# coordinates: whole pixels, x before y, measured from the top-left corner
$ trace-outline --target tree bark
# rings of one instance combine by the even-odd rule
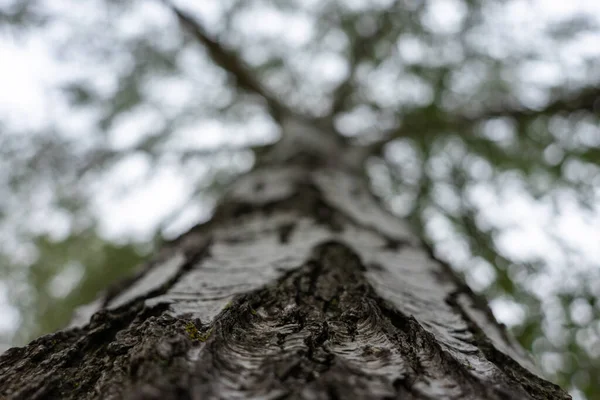
[[[198,226],[166,247],[132,279],[114,288],[93,304],[81,310],[70,328],[42,337],[21,348],[8,349],[0,358],[0,398],[14,399],[150,399],[287,398],[318,399],[372,398],[425,399],[561,399],[571,398],[559,388],[541,378],[530,358],[494,319],[485,301],[474,294],[445,264],[438,262],[402,222],[386,212],[372,196],[365,180],[342,169],[308,162],[262,167],[239,179],[226,195],[209,223]]]

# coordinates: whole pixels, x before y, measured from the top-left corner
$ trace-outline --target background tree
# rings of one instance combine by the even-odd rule
[[[278,104],[329,125],[350,141],[372,145],[369,167],[373,188],[456,268],[464,273],[470,285],[492,299],[492,306],[526,347],[534,351],[546,373],[578,396],[597,398],[599,332],[597,252],[592,249],[598,224],[598,168],[600,137],[598,126],[598,29],[591,10],[575,13],[562,9],[553,12],[549,3],[453,1],[393,2],[228,1],[189,10],[204,25],[208,34],[234,52],[227,56],[200,34],[183,34],[173,13],[162,2],[61,2],[17,1],[2,6],[4,59],[15,62],[17,46],[27,48],[33,56],[25,63],[40,76],[52,76],[43,100],[11,89],[9,106],[3,107],[0,142],[3,290],[19,319],[20,332],[13,340],[18,343],[66,324],[73,306],[93,299],[97,291],[145,257],[164,237],[170,238],[208,216],[215,197],[236,175],[252,167],[254,154],[278,139]],[[537,226],[548,233],[540,239],[525,234],[522,246],[514,245],[524,203],[535,203]],[[139,209],[155,185],[161,192],[178,194],[163,200],[171,206],[149,206],[135,220],[116,209]],[[570,223],[585,231],[575,240],[555,227]],[[1,78],[4,88],[20,75],[14,69]],[[122,229],[137,222],[146,227],[136,232]],[[248,74],[233,61],[238,57],[248,65]]]

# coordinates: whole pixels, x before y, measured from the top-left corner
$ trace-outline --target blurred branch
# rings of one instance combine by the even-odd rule
[[[237,87],[247,92],[256,94],[260,96],[265,100],[274,119],[280,122],[284,115],[290,114],[288,108],[283,104],[260,83],[255,77],[253,72],[246,66],[244,62],[234,51],[227,49],[218,41],[210,37],[199,22],[189,15],[168,1],[164,3],[172,9],[181,24],[196,38],[202,43],[215,63],[235,77]]]
[[[507,117],[512,118],[516,121],[522,121],[542,116],[555,114],[563,112],[569,113],[579,111],[585,111],[600,114],[600,86],[588,86],[576,92],[572,92],[564,96],[554,98],[544,107],[537,109],[533,109],[520,106],[515,106],[509,105],[505,107],[495,109],[491,109],[472,117],[464,117],[455,119],[455,122],[469,124],[488,119]]]
[[[419,136],[434,135],[441,133],[441,130],[459,132],[473,132],[474,125],[487,120],[497,118],[510,118],[518,122],[525,122],[542,116],[546,116],[583,111],[600,115],[600,86],[591,86],[569,93],[563,96],[557,96],[543,107],[535,109],[523,107],[522,105],[507,105],[501,108],[489,109],[471,116],[461,115],[454,115],[444,112],[439,108],[430,106],[423,108],[416,109],[411,112],[401,116],[402,121],[401,125],[385,133],[379,141],[371,145],[376,152],[381,152],[386,143],[394,139]]]
[[[331,107],[331,113],[335,115],[342,111],[346,106],[347,99],[355,90],[355,84],[354,80],[356,75],[356,70],[362,60],[368,57],[373,50],[373,48],[379,39],[380,28],[376,30],[376,31],[366,37],[358,35],[352,43],[348,61],[351,69],[349,72],[347,77],[335,88],[332,94],[333,101]]]
[[[393,25],[390,24],[389,15],[392,10],[400,6],[400,1],[395,1],[387,10],[382,13],[384,18],[380,14],[377,19],[378,23],[377,29],[374,30],[367,35],[362,35],[358,34],[353,37],[349,51],[348,61],[350,68],[348,75],[333,91],[332,96],[331,114],[334,116],[346,108],[349,96],[355,91],[355,83],[356,71],[363,60],[370,59],[377,59],[376,52],[376,45],[385,37],[384,32],[393,29]]]
[[[335,115],[343,111],[347,104],[348,98],[355,90],[355,79],[357,67],[359,66],[361,61],[368,57],[373,50],[373,48],[379,39],[380,30],[379,29],[366,37],[357,36],[354,41],[350,49],[349,60],[349,64],[351,69],[347,76],[334,90],[332,94],[333,101],[331,107],[331,113]]]
[[[348,75],[335,89],[332,94],[333,99],[330,112],[335,115],[341,112],[345,108],[345,104],[347,100],[349,95],[354,91],[354,86],[355,68],[352,68]]]
[[[84,165],[79,168],[77,176],[80,178],[88,172],[107,163],[112,160],[130,155],[139,152],[147,154],[152,156],[153,154],[151,150],[144,146],[136,146],[118,150],[110,149],[98,149],[85,157],[87,161]],[[165,149],[160,152],[160,155],[175,155],[183,159],[188,159],[193,157],[198,158],[202,158],[213,157],[217,155],[250,150],[256,153],[264,153],[271,145],[256,145],[254,146],[226,146],[210,149]]]

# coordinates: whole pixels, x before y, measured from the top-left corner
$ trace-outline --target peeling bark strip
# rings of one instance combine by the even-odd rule
[[[350,398],[447,399],[562,399],[571,398],[558,387],[540,378],[529,357],[492,318],[490,310],[446,267],[432,258],[403,224],[379,206],[362,180],[331,168],[311,169],[292,167],[259,169],[239,180],[217,210],[213,220],[190,231],[168,247],[134,279],[86,309],[70,329],[39,338],[23,348],[9,349],[0,359],[0,396],[10,399],[154,399],[287,398],[324,399]]]

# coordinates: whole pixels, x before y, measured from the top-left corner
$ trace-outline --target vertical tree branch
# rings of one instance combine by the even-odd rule
[[[254,74],[236,52],[230,49],[225,48],[222,43],[215,39],[210,37],[201,24],[188,14],[166,0],[165,4],[172,9],[181,25],[185,27],[207,50],[210,56],[215,63],[229,73],[235,80],[235,85],[241,90],[258,95],[266,101],[270,113],[275,120],[280,122],[285,115],[291,114],[290,110],[261,84],[255,77]]]

